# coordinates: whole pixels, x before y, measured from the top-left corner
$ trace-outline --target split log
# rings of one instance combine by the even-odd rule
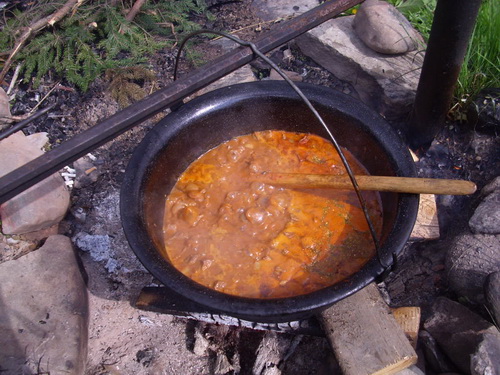
[[[387,375],[396,373],[416,363],[418,356],[395,319],[380,294],[376,285],[373,283],[356,293],[338,302],[320,314],[319,319],[336,356],[344,375]]]
[[[415,350],[416,348],[417,342],[420,325],[421,315],[421,311],[419,307],[400,307],[398,308],[392,309],[392,313],[396,321],[400,326],[405,333],[407,337]]]

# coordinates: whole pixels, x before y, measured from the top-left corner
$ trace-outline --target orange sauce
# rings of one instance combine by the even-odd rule
[[[189,166],[179,179],[167,199],[164,221],[165,256],[181,272],[198,283],[228,294],[256,298],[279,298],[305,294],[334,284],[357,272],[376,252],[363,212],[354,191],[306,189],[287,189],[256,182],[258,175],[267,172],[334,174],[338,175],[346,173],[337,153],[330,142],[316,135],[278,131],[265,131],[235,138],[209,151]],[[371,219],[378,233],[382,224],[382,212],[378,192],[364,192]],[[366,174],[365,170],[348,151],[344,151],[355,174]]]

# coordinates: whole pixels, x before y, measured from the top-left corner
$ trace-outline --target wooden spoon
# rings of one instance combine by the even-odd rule
[[[476,185],[469,181],[463,180],[418,178],[379,176],[359,175],[355,177],[360,190],[370,190],[390,192],[424,194],[464,195],[473,194],[476,190]],[[355,190],[348,176],[344,175],[339,176],[335,175],[288,173],[266,173],[255,178],[256,181],[268,184],[293,188],[313,188]]]

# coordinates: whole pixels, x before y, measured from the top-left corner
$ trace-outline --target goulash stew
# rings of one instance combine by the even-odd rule
[[[192,163],[179,179],[167,199],[164,221],[165,256],[179,270],[194,281],[227,294],[256,298],[279,298],[305,294],[334,284],[357,272],[376,252],[363,212],[354,191],[306,189],[290,189],[258,183],[258,176],[266,172],[333,174],[346,174],[337,152],[330,142],[316,135],[278,131],[264,131],[235,138],[211,150]],[[378,192],[364,192],[371,218],[378,233],[382,224],[382,212]],[[366,174],[365,168],[345,149],[347,158],[356,174]]]

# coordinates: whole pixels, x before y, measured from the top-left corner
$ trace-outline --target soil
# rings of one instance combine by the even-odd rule
[[[60,225],[60,232],[72,238],[79,252],[88,280],[90,306],[87,374],[182,374],[251,373],[257,357],[256,350],[266,333],[243,328],[227,328],[140,310],[132,306],[143,286],[159,285],[139,262],[126,242],[119,218],[119,191],[128,160],[141,139],[164,114],[160,114],[94,151],[86,161],[96,168],[98,179],[80,181],[80,187],[72,190],[71,211]],[[408,244],[400,257],[398,265],[384,283],[392,306],[421,306],[424,314],[438,295],[454,296],[448,289],[444,272],[444,257],[449,239],[466,229],[468,218],[478,202],[479,193],[469,197],[443,196],[437,200],[442,239],[436,241]],[[55,147],[119,110],[119,106],[107,91],[107,83],[98,79],[85,94],[48,79],[35,89],[28,85],[19,85],[12,111],[13,115],[23,114],[38,104],[43,97],[52,90],[42,106],[57,103],[56,107],[47,115],[29,125],[24,131],[29,134],[42,131],[48,132],[51,145]],[[471,179],[480,188],[500,173],[497,162],[500,146],[499,137],[479,133],[461,123],[448,123],[417,164],[420,176]],[[242,30],[236,35],[247,40],[258,38],[269,26],[255,16],[248,1],[213,1],[210,9],[217,19],[212,22],[200,19],[204,27],[227,31]],[[325,338],[304,335],[287,361],[281,364],[282,374],[316,374],[339,373]],[[353,89],[302,55],[290,44],[277,49],[270,55],[282,68],[299,73],[304,81],[333,88],[355,96]],[[164,50],[152,57],[150,63],[156,74],[155,89],[171,83],[175,51]],[[208,61],[223,53],[220,46],[204,41],[194,48]],[[269,69],[257,61],[251,64],[258,78],[269,76]],[[183,62],[180,73],[186,73],[193,67]],[[199,349],[201,335],[207,341],[205,349]],[[292,58],[284,59],[284,50],[292,50]],[[96,245],[102,249],[101,255],[95,252]],[[221,352],[229,363],[225,368]],[[286,335],[292,343],[294,335]]]

